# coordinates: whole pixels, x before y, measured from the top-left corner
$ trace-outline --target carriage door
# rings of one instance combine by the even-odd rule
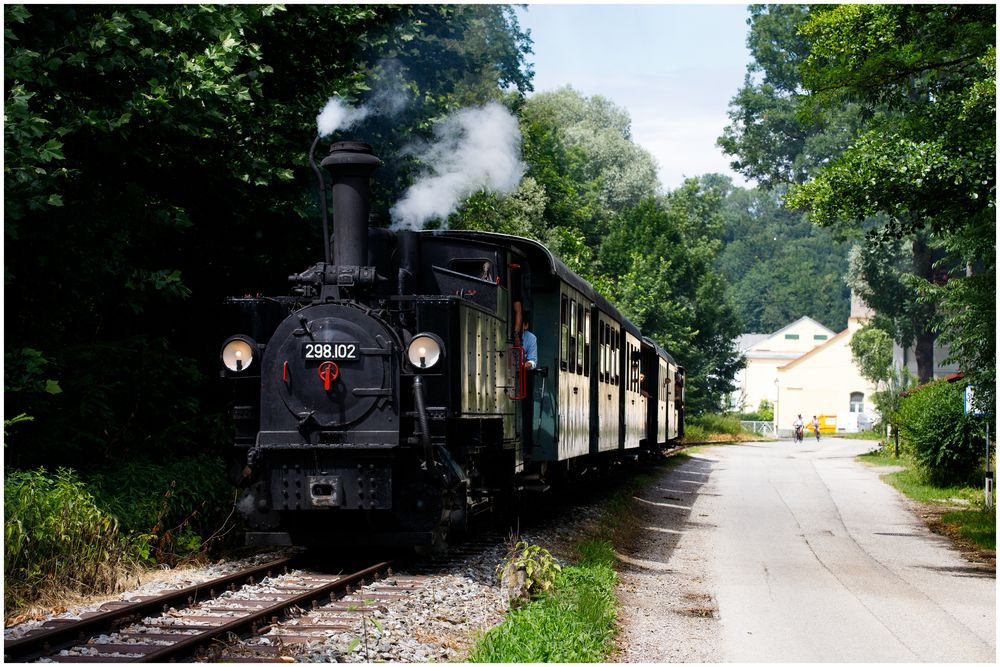
[[[588,454],[589,450],[589,370],[583,360],[589,355],[590,338],[587,330],[590,314],[581,295],[564,284],[560,299],[560,326],[559,411],[559,432],[558,455],[560,460]]]

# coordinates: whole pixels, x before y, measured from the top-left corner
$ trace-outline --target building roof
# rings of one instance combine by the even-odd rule
[[[738,352],[742,353],[747,351],[756,344],[770,337],[770,334],[762,333],[747,333],[739,336],[735,339],[734,344]]]
[[[737,350],[745,356],[763,356],[781,358],[785,355],[782,351],[771,354],[771,350],[752,350],[765,341],[777,338],[793,327],[802,323],[810,323],[828,335],[833,336],[834,332],[809,316],[803,316],[782,328],[772,333],[749,333],[738,336],[734,342]],[[753,352],[768,352],[768,355],[754,355]],[[802,353],[797,352],[796,356]]]

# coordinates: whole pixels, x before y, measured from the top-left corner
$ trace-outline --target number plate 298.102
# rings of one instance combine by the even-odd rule
[[[307,360],[355,360],[359,358],[359,346],[357,342],[303,342],[301,348],[303,358]]]

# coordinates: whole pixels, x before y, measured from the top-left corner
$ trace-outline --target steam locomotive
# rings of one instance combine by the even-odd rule
[[[244,490],[238,504],[250,545],[346,545],[438,547],[477,514],[508,510],[520,494],[540,491],[595,467],[660,451],[684,433],[684,368],[542,245],[529,239],[493,233],[452,231],[393,231],[369,225],[369,181],[381,163],[366,143],[338,142],[321,162],[331,178],[332,188],[313,161],[323,194],[325,260],[291,277],[291,296],[227,299],[235,332],[221,347],[222,374],[233,390],[231,413],[235,431],[231,480]],[[530,320],[538,342],[538,368],[527,367],[515,328],[520,317]],[[331,189],[335,229],[331,246],[325,210]]]

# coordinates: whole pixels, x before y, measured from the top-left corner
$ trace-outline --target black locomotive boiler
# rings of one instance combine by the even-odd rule
[[[331,246],[324,213],[325,260],[293,276],[290,296],[228,299],[235,333],[222,344],[221,361],[235,398],[230,411],[235,425],[233,481],[244,489],[239,504],[249,544],[438,546],[476,514],[508,508],[520,492],[543,491],[548,485],[617,459],[660,450],[683,433],[684,369],[542,245],[530,239],[491,233],[451,231],[394,231],[369,225],[369,181],[380,162],[365,143],[339,142],[321,162],[332,180],[334,233]],[[528,372],[514,326],[519,316],[529,320],[538,340],[538,368]]]

